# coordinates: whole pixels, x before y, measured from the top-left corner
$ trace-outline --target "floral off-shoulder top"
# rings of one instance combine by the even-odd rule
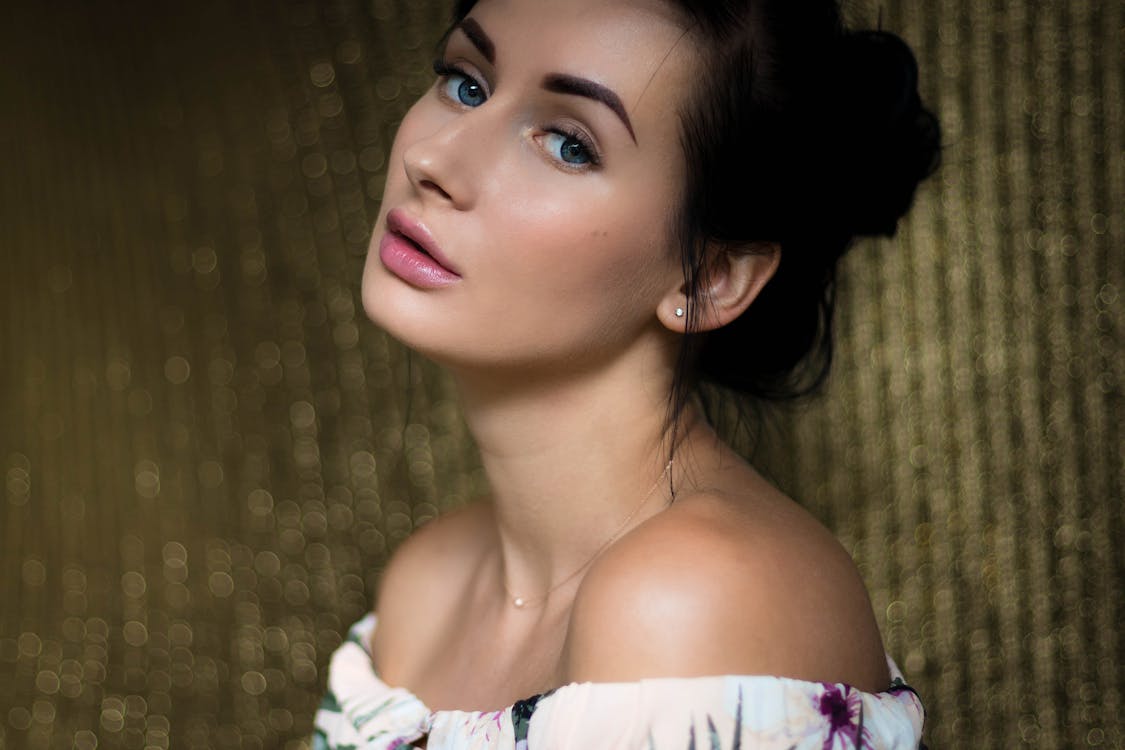
[[[496,711],[432,711],[409,691],[387,685],[377,675],[369,649],[377,618],[370,614],[351,628],[348,639],[336,651],[330,661],[327,693],[315,718],[313,750],[406,750],[417,745],[430,750],[583,750],[622,749],[653,750],[856,750],[920,748],[924,711],[918,696],[907,686],[894,662],[887,657],[893,683],[883,692],[867,693],[843,684],[821,683],[759,675],[648,679],[626,683],[572,683]]]

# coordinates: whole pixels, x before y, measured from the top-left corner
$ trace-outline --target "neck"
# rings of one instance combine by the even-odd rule
[[[489,480],[499,542],[500,573],[512,594],[536,601],[563,581],[560,594],[569,588],[567,577],[585,567],[608,541],[666,506],[670,500],[669,476],[664,473],[670,454],[664,433],[671,369],[664,367],[649,370],[649,377],[636,377],[643,370],[621,361],[595,373],[561,378],[513,378],[501,383],[494,372],[478,378],[463,372],[455,373],[463,398],[467,423],[480,449],[482,462]]]

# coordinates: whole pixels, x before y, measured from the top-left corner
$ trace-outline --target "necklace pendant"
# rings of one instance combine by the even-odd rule
[[[519,596],[517,596],[512,598],[512,604],[517,608],[523,608],[526,603],[524,599]]]

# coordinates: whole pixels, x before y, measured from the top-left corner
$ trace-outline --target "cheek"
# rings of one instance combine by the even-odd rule
[[[647,207],[635,205],[612,192],[578,191],[579,200],[571,202],[560,198],[540,204],[526,199],[508,207],[510,222],[497,241],[505,269],[503,276],[510,282],[508,301],[523,298],[522,308],[552,316],[571,309],[565,316],[584,326],[612,325],[615,321],[633,328],[641,318],[650,317],[666,283],[668,263],[666,235],[663,225]]]

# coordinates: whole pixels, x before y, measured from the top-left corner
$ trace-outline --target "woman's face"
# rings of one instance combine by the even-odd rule
[[[660,329],[656,307],[681,281],[679,256],[669,233],[671,215],[680,200],[684,173],[677,118],[678,107],[691,85],[695,52],[680,20],[667,5],[654,1],[575,0],[562,6],[538,0],[483,0],[451,35],[438,65],[438,82],[408,111],[395,138],[380,215],[375,227],[363,278],[363,304],[371,319],[410,346],[444,363],[456,365],[552,369],[584,366],[618,356]]]

